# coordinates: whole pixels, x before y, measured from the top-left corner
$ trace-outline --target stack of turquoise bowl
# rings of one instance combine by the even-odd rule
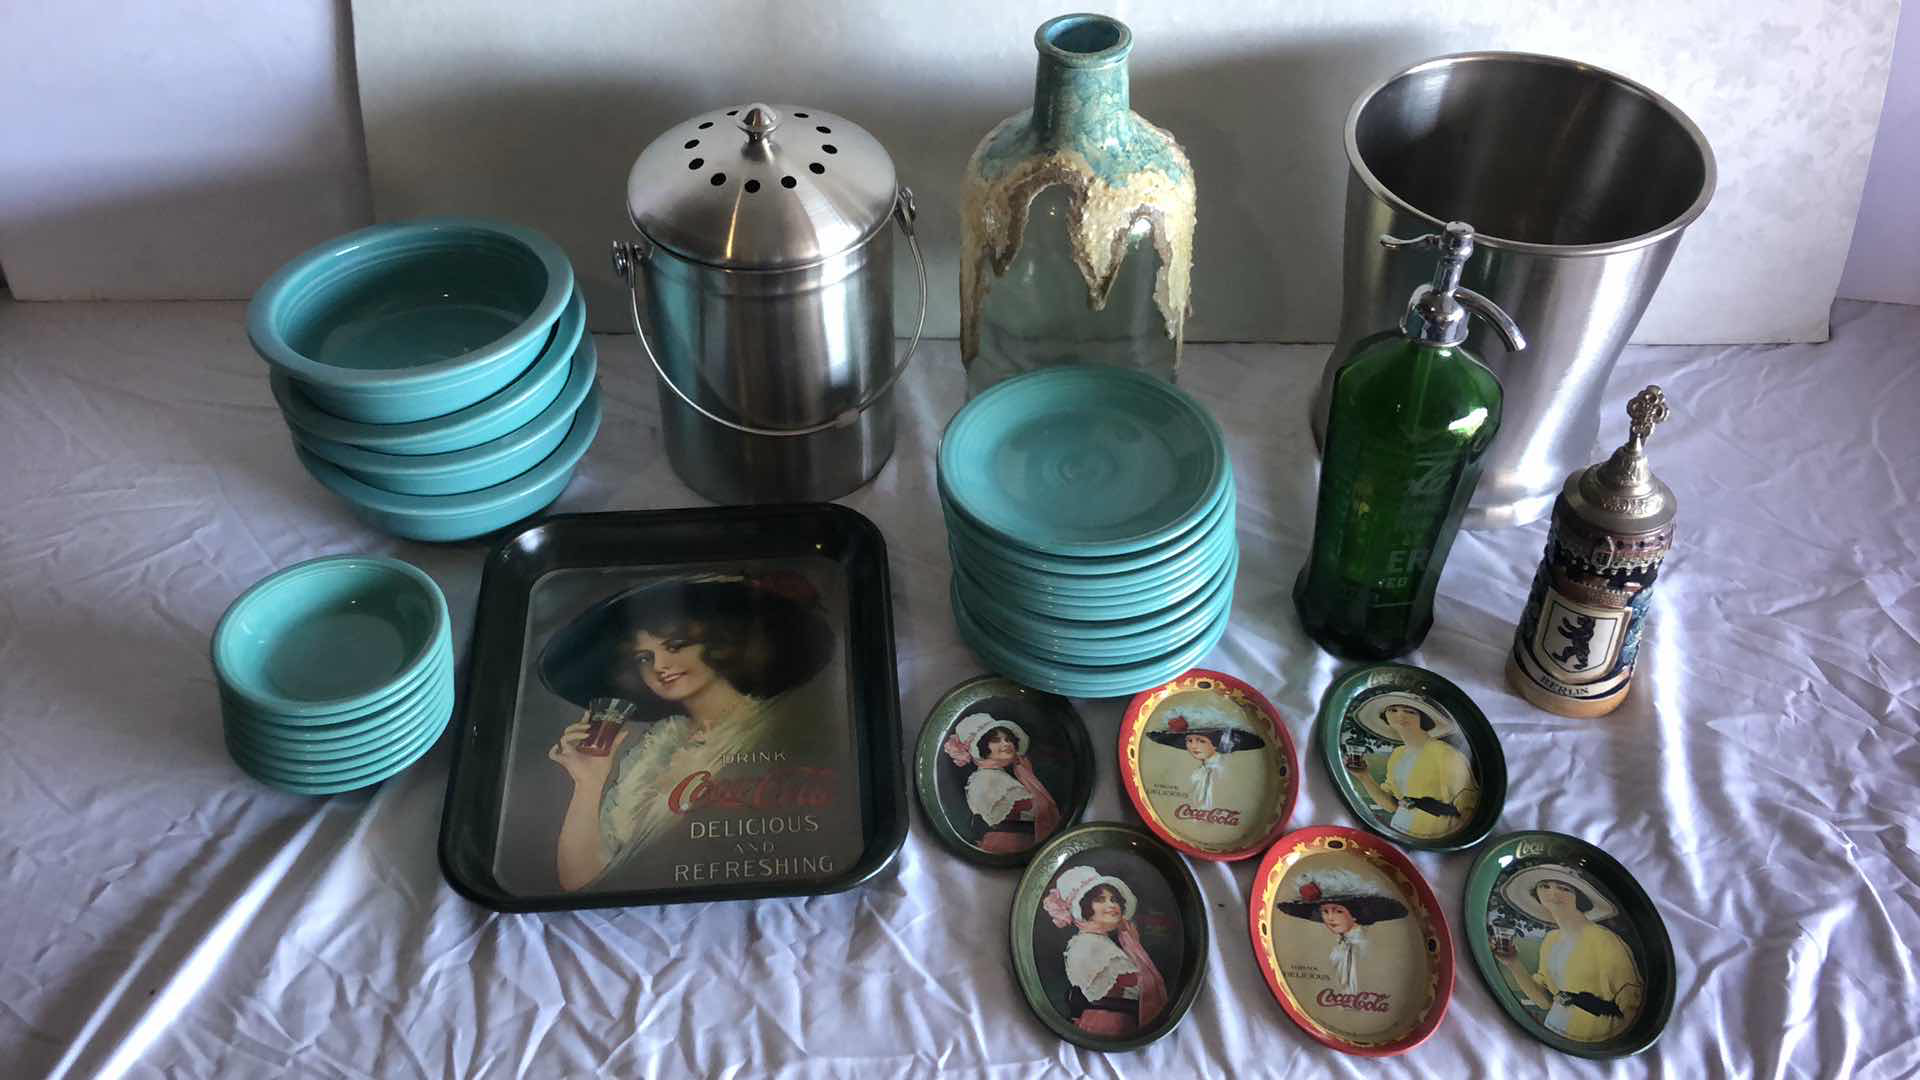
[[[1130,695],[1164,682],[1192,667],[1219,641],[1229,620],[1238,561],[1232,468],[1219,425],[1201,405],[1166,382],[1130,370],[1101,366],[1052,367],[1001,383],[972,400],[951,420],[938,451],[938,480],[953,566],[951,598],[959,633],[988,667],[1029,686],[1079,698]]]
[[[297,794],[322,795],[351,791],[380,782],[410,766],[430,749],[447,725],[454,709],[453,653],[447,604],[437,584],[418,568],[394,559],[335,555],[301,563],[267,577],[244,592],[220,619],[210,647],[229,754],[243,770],[266,785]]]
[[[596,357],[570,263],[554,242],[529,229],[475,220],[443,220],[366,228],[308,251],[279,270],[255,296],[248,310],[249,340],[272,369],[272,388],[306,470],[373,524],[396,535],[428,541],[461,540],[498,530],[551,504],[563,490],[601,424]]]

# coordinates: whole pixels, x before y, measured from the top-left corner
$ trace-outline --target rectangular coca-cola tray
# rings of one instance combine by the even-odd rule
[[[528,911],[808,895],[849,889],[885,869],[905,838],[906,816],[889,577],[884,539],[868,518],[835,504],[582,514],[551,517],[507,536],[487,558],[478,602],[463,715],[458,728],[440,839],[442,871],[460,894],[497,911]]]

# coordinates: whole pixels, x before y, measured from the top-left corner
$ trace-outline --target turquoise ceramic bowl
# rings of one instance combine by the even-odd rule
[[[1049,662],[1013,649],[980,626],[971,616],[957,590],[952,593],[954,620],[962,638],[987,667],[1026,685],[1066,696],[1090,698],[1128,696],[1163,683],[1197,664],[1219,642],[1229,623],[1230,605],[1195,640],[1181,648],[1136,665],[1111,667]]]
[[[442,454],[477,446],[522,427],[549,406],[567,383],[574,356],[583,339],[586,315],[583,298],[577,289],[539,356],[519,377],[482,401],[450,414],[402,424],[367,424],[336,417],[313,404],[299,383],[277,369],[270,376],[272,391],[290,428],[316,437],[387,454],[404,455]]]
[[[358,741],[348,744],[334,745],[306,742],[281,742],[259,732],[242,717],[228,715],[224,731],[229,745],[270,766],[282,768],[327,767],[342,769],[367,765],[381,758],[407,741],[434,710],[435,703],[453,691],[453,681],[450,669],[433,680],[401,708],[394,710],[387,722]]]
[[[520,428],[478,446],[442,454],[414,455],[387,454],[327,440],[293,429],[296,442],[311,453],[338,466],[365,484],[395,493],[417,495],[452,495],[476,491],[509,481],[550,457],[569,432],[576,412],[594,386],[598,358],[591,339],[581,341],[564,389],[540,414]]]
[[[266,731],[290,731],[306,733],[308,738],[316,741],[356,734],[384,722],[382,717],[420,695],[436,675],[452,666],[451,636],[447,633],[435,644],[435,656],[416,673],[412,674],[375,699],[345,710],[308,715],[292,715],[257,708],[247,703],[221,683],[219,695],[225,712],[229,711]]]
[[[1197,524],[1164,543],[1131,555],[1111,556],[1061,556],[1005,544],[978,528],[947,504],[942,493],[943,516],[949,531],[965,535],[968,545],[1000,562],[1010,563],[1047,574],[1092,577],[1148,569],[1164,565],[1215,533],[1222,519],[1234,511],[1234,496],[1230,471],[1229,481],[1220,496]]]
[[[531,366],[575,289],[571,266],[556,244],[530,229],[485,221],[452,219],[366,228],[313,248],[279,269],[255,295],[248,309],[248,334],[257,352],[273,367],[300,381],[313,404],[341,418],[370,423],[406,423],[461,410],[497,392]]]
[[[247,739],[282,747],[300,747],[315,753],[351,752],[379,739],[405,713],[430,694],[435,684],[450,677],[453,666],[450,638],[442,644],[423,676],[412,681],[404,691],[362,711],[302,718],[289,718],[253,711],[223,690],[220,696],[222,718],[228,732],[242,731]]]
[[[1003,605],[995,598],[978,590],[962,575],[956,581],[968,609],[983,626],[1003,633],[1011,643],[1045,658],[1093,665],[1141,662],[1191,641],[1214,620],[1223,606],[1231,604],[1238,565],[1237,556],[1224,567],[1216,582],[1175,607],[1185,611],[1174,619],[1161,619],[1158,612],[1141,618],[1148,624],[1130,633],[1096,638],[1052,629],[1038,616]],[[1063,620],[1048,620],[1055,626],[1085,625]],[[1103,625],[1128,625],[1124,620],[1115,620]]]
[[[1237,544],[1236,521],[1229,512],[1212,533],[1188,549],[1156,566],[1096,576],[1054,574],[996,558],[994,552],[972,542],[971,535],[958,530],[950,533],[950,546],[959,549],[973,564],[990,570],[994,576],[1027,590],[1070,599],[1119,597],[1162,586],[1216,567]]]
[[[397,751],[383,764],[355,773],[342,774],[283,772],[237,758],[236,763],[257,780],[282,791],[304,795],[331,795],[357,790],[386,780],[408,768],[432,749],[444,731],[454,711],[455,699],[450,695],[440,709],[428,719],[411,743]]]
[[[249,772],[268,773],[278,777],[301,782],[331,782],[378,771],[389,767],[418,748],[418,743],[428,732],[442,727],[453,698],[453,688],[450,680],[437,685],[430,696],[424,699],[404,730],[396,731],[398,738],[352,757],[330,761],[290,758],[261,752],[229,735],[227,745],[236,762]]]
[[[453,495],[425,496],[397,494],[369,486],[296,445],[296,453],[303,465],[321,484],[347,501],[356,513],[376,527],[405,538],[436,542],[463,540],[493,532],[541,510],[558,498],[598,431],[602,417],[597,388],[583,402],[564,441],[545,461],[507,482],[475,492]]]
[[[294,718],[318,717],[354,709],[386,698],[395,687],[410,682],[439,655],[438,643],[451,632],[444,594],[430,577],[416,567],[395,559],[349,555],[318,558],[278,571],[246,590],[227,610],[215,628],[211,649],[214,670],[226,691],[246,707]]]
[[[1004,544],[1057,554],[1082,556],[1127,555],[1167,542],[1193,526],[1220,496],[1230,477],[1224,437],[1211,415],[1188,395],[1151,376],[1110,366],[1070,366],[1045,369],[1002,382],[964,405],[945,430],[938,453],[938,475],[953,509]]]

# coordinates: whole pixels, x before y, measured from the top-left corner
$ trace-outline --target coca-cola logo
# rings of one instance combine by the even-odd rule
[[[673,813],[683,815],[695,809],[748,809],[757,811],[827,807],[833,802],[837,773],[832,769],[809,767],[773,769],[755,776],[716,778],[708,769],[691,773],[676,785],[669,795],[668,806]]]
[[[1176,810],[1175,815],[1178,819],[1203,823],[1230,826],[1239,826],[1241,819],[1241,811],[1222,808],[1210,810],[1198,810],[1183,802]]]
[[[1328,1008],[1337,1008],[1376,1013],[1385,1013],[1389,1011],[1391,995],[1372,992],[1340,993],[1328,988],[1323,988],[1314,999],[1317,1005]]]

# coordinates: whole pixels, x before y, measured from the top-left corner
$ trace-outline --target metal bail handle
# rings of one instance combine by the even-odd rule
[[[694,400],[674,382],[651,347],[638,306],[638,267],[651,253],[651,244],[618,241],[613,242],[611,257],[614,271],[629,285],[630,310],[636,335],[646,355],[660,379],[682,402],[708,420],[742,434],[771,437],[798,437],[852,425],[890,391],[906,371],[922,339],[929,295],[924,261],[913,226],[917,209],[912,191],[902,185],[897,194],[892,216],[905,235],[915,261],[920,291],[920,309],[915,331],[908,349],[886,380],[862,401],[825,422],[794,428],[768,428],[745,424],[717,415]]]

